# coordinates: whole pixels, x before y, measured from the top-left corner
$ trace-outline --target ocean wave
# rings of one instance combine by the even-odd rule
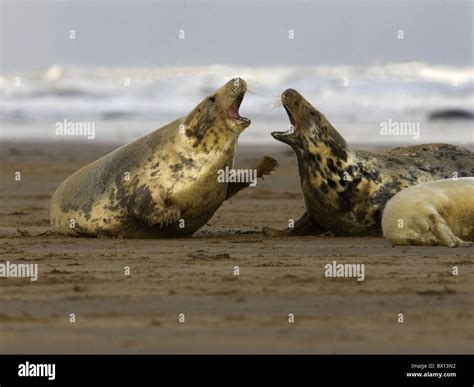
[[[45,69],[18,74],[12,73],[0,75],[1,119],[9,121],[71,118],[116,120],[129,118],[172,119],[187,113],[206,95],[214,91],[234,76],[240,76],[247,80],[251,93],[242,106],[243,115],[257,117],[274,115],[274,102],[285,88],[294,88],[300,91],[312,104],[328,115],[336,115],[346,119],[364,120],[368,116],[373,119],[388,117],[399,117],[414,119],[426,117],[433,111],[440,109],[464,109],[471,112],[474,100],[474,75],[472,67],[440,66],[416,62],[367,66],[340,65],[243,67],[220,65],[202,66],[134,67],[88,67],[55,65]]]

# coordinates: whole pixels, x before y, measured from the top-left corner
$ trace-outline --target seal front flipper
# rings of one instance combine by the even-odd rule
[[[150,226],[154,226],[157,225],[161,228],[166,227],[170,225],[179,221],[181,213],[180,209],[176,206],[172,206],[166,208],[158,209],[148,214],[142,214],[141,216],[137,216],[138,219]]]
[[[253,168],[250,169],[256,170],[256,178],[262,178],[267,175],[270,175],[278,166],[278,161],[273,158],[269,156],[265,156],[258,161]],[[232,197],[240,191],[248,187],[251,184],[247,182],[234,182],[228,184],[228,188],[227,193],[225,200],[226,200]]]
[[[156,205],[154,206],[150,206],[146,208],[142,206],[136,206],[132,208],[129,208],[132,216],[148,226],[158,226],[161,228],[166,227],[174,223],[178,222],[181,216],[181,211],[179,207],[175,205],[167,206],[160,206]]]
[[[268,237],[291,236],[299,236],[316,235],[321,234],[327,232],[324,228],[316,224],[310,217],[306,211],[305,213],[294,225],[294,227],[289,227],[284,230],[279,230],[272,228],[268,227],[264,227],[262,231],[264,235]]]
[[[154,225],[158,225],[162,228],[172,224],[178,222],[181,216],[181,212],[178,206],[173,205],[173,206],[158,210],[157,212],[152,214],[150,218]]]
[[[257,172],[257,176],[258,178],[262,178],[266,175],[270,175],[278,166],[279,165],[277,160],[269,156],[265,156],[259,160],[254,167],[254,168]]]

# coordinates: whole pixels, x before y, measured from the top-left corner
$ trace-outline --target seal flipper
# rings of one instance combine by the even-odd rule
[[[437,214],[431,216],[430,219],[431,223],[430,228],[432,232],[436,239],[437,244],[449,247],[466,246],[470,246],[471,244],[470,242],[466,242],[461,239],[455,235],[449,227],[446,222],[441,215]]]
[[[152,214],[151,220],[152,220],[154,225],[160,225],[161,228],[165,227],[179,221],[181,215],[181,211],[179,207],[175,205],[159,210],[157,212]]]
[[[305,213],[295,224],[293,228],[288,228],[284,230],[279,230],[272,228],[268,227],[264,227],[262,231],[264,235],[268,237],[291,236],[299,236],[316,235],[324,233],[327,231],[322,227],[315,223],[310,217],[306,211]]]
[[[265,156],[259,160],[252,169],[257,171],[257,178],[262,178],[266,175],[270,175],[278,166],[278,161],[273,158],[269,156]],[[229,183],[227,193],[225,200],[226,200],[232,197],[240,191],[248,187],[251,184],[247,182],[244,183],[242,182],[237,182],[233,183]]]
[[[266,175],[270,175],[278,166],[279,165],[277,160],[269,156],[264,156],[256,163],[254,167],[257,171],[257,176],[258,178],[262,178]]]
[[[180,219],[181,215],[181,211],[178,206],[172,206],[163,208],[159,208],[147,214],[134,214],[137,219],[149,226],[158,226],[161,228],[166,227],[176,222]]]
[[[149,226],[158,226],[161,228],[166,227],[178,221],[181,215],[181,211],[179,207],[175,205],[170,205],[172,206],[158,208],[157,206],[154,208],[150,209],[149,208],[147,212],[141,211],[139,207],[136,207],[131,211],[134,217]]]

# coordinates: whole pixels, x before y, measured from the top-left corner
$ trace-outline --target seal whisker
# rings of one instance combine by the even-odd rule
[[[274,110],[282,106],[283,106],[283,104],[280,97],[274,97],[274,98],[272,102],[272,106],[271,110]]]
[[[271,112],[275,110],[278,106],[276,106],[274,102],[269,102],[263,105],[265,111],[267,112]]]
[[[264,90],[264,86],[259,82],[254,81],[254,82],[247,83],[247,92],[251,93],[252,94],[261,94],[262,90]]]

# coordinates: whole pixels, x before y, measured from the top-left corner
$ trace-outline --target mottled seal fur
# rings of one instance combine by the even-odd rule
[[[383,235],[394,245],[442,245],[451,247],[471,245],[469,241],[474,241],[474,178],[461,178],[459,179],[446,179],[418,185],[404,189],[389,200],[383,212],[382,219]]]
[[[428,144],[396,148],[385,152],[371,152],[352,149],[321,112],[316,109],[295,90],[289,89],[282,94],[282,102],[294,129],[287,132],[272,132],[274,138],[291,146],[296,155],[306,211],[302,218],[292,228],[282,231],[264,227],[264,233],[269,236],[318,234],[326,232],[343,236],[358,236],[381,235],[381,217],[383,209],[388,200],[399,191],[412,185],[455,176],[463,177],[474,175],[474,155],[468,150],[462,147],[445,144]]]
[[[223,183],[217,181],[218,169],[232,168],[238,136],[250,124],[250,120],[240,116],[238,111],[246,90],[246,81],[236,77],[201,102],[190,113],[151,133],[108,154],[77,171],[62,183],[51,200],[50,218],[52,229],[57,232],[75,236],[102,236],[148,238],[191,235],[208,221],[225,200],[250,184],[246,183]],[[276,160],[266,157],[256,164],[258,178],[270,172],[276,167]]]

